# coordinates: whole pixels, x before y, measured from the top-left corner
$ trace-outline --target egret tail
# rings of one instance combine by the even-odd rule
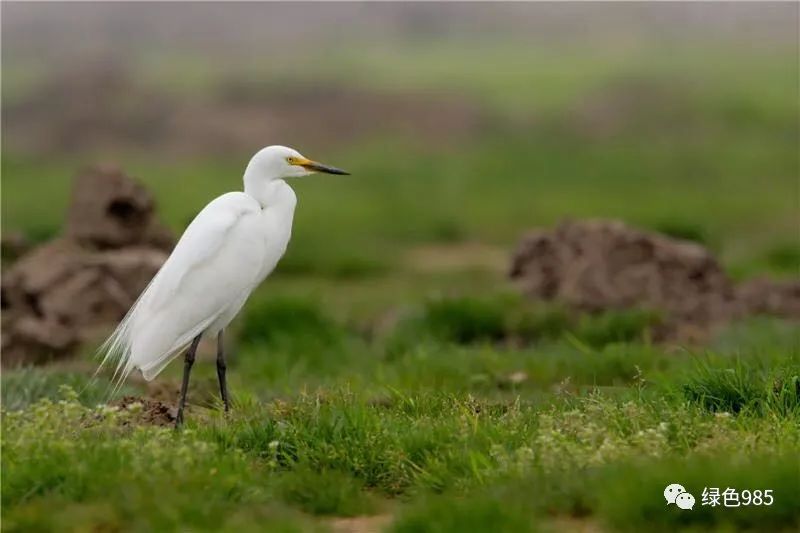
[[[215,314],[178,332],[163,322],[163,311],[154,310],[150,304],[157,290],[159,276],[157,274],[137,300],[115,330],[99,349],[97,353],[103,357],[95,375],[109,364],[116,364],[112,380],[112,395],[116,393],[133,371],[139,368],[145,380],[149,381],[153,379],[185,348],[215,320]]]

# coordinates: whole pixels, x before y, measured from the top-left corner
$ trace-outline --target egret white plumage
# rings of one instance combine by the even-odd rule
[[[201,337],[217,335],[217,370],[222,400],[226,411],[229,407],[223,337],[224,329],[240,310],[253,290],[271,273],[284,253],[290,240],[297,195],[283,179],[305,176],[317,172],[332,174],[349,174],[343,170],[309,160],[293,149],[282,146],[268,146],[252,156],[244,174],[244,191],[223,194],[209,203],[187,227],[171,254],[110,337],[100,349],[104,356],[100,368],[110,361],[117,361],[115,378],[120,385],[134,369],[139,369],[146,380],[152,380],[186,347],[183,378],[176,425],[182,424],[189,377]]]

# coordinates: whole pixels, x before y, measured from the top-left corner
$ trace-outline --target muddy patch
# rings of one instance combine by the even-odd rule
[[[121,410],[131,414],[135,423],[145,425],[172,426],[175,424],[177,413],[177,408],[155,399],[127,396],[112,404]]]

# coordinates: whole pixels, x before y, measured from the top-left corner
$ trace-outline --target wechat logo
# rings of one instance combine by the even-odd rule
[[[664,496],[668,504],[674,504],[681,509],[686,510],[691,510],[695,504],[695,499],[693,495],[687,492],[685,488],[682,485],[674,483],[667,486],[664,490]]]

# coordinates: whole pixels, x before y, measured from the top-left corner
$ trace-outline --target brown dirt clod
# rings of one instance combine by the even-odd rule
[[[800,318],[800,280],[772,280],[767,278],[759,277],[747,281],[739,285],[736,290],[738,298],[750,312],[755,313],[767,314],[787,318]]]
[[[138,423],[151,425],[164,426],[170,426],[174,425],[177,415],[177,408],[176,408],[157,400],[132,396],[126,396],[114,404],[122,410],[137,412],[136,420]]]
[[[107,326],[121,319],[166,258],[172,240],[154,218],[153,199],[141,185],[117,170],[93,168],[80,175],[76,180],[65,235],[32,249],[21,257],[4,274],[2,282],[2,361],[4,366],[45,362],[51,359],[69,355],[100,327]]]
[[[613,309],[640,308],[660,311],[666,315],[664,324],[654,335],[661,340],[703,340],[718,326],[748,314],[765,313],[800,319],[800,281],[778,282],[755,280],[736,287],[711,252],[700,244],[633,228],[615,220],[565,221],[553,230],[536,230],[524,237],[511,258],[510,276],[528,297],[540,300],[556,300],[576,310],[592,312]]]
[[[165,229],[154,219],[155,203],[153,197],[142,185],[115,168],[94,167],[86,170],[78,175],[73,186],[71,203],[66,222],[66,236],[79,244],[102,249],[144,244],[167,250],[171,248],[174,243],[171,238],[165,238]]]

